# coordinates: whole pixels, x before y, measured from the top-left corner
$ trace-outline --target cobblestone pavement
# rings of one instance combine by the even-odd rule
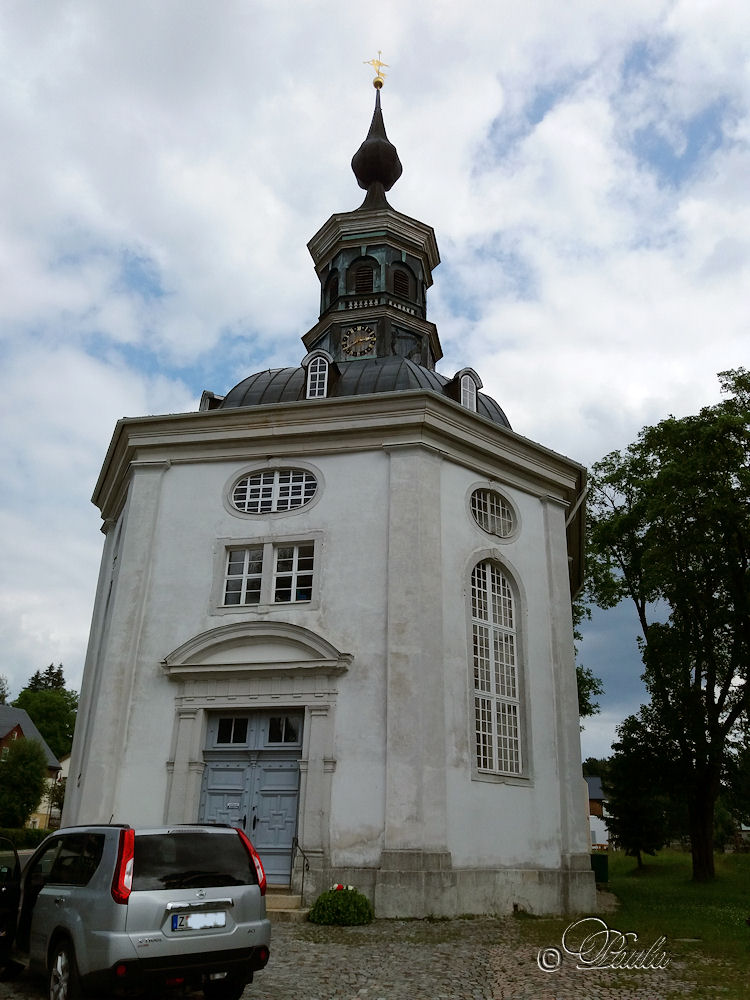
[[[546,973],[537,967],[538,944],[525,943],[530,936],[523,922],[510,917],[435,921],[377,921],[369,926],[349,928],[320,927],[306,923],[273,924],[271,961],[247,989],[242,1000],[666,1000],[696,996],[688,983],[680,981],[681,970],[674,962],[665,970],[622,971],[576,971],[574,960],[566,956],[559,971]],[[22,976],[13,983],[0,983],[0,1000],[41,1000],[44,996],[43,983]],[[549,947],[561,944],[550,940]]]

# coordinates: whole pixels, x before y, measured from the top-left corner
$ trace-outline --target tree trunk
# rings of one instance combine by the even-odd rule
[[[718,794],[718,781],[711,775],[698,780],[689,804],[689,819],[692,859],[693,881],[704,882],[713,880],[715,876],[713,841],[714,813],[715,802]]]

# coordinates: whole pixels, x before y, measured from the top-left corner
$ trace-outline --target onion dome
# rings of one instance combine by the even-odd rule
[[[351,161],[351,165],[359,186],[368,192],[362,207],[370,208],[387,206],[385,192],[390,190],[401,175],[403,169],[396,148],[388,139],[384,125],[380,101],[380,89],[376,87],[376,98],[374,114],[368,134]]]

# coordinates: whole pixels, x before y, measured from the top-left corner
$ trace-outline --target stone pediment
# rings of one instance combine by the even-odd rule
[[[278,673],[340,673],[346,671],[352,659],[352,654],[341,652],[325,639],[310,630],[289,623],[267,622],[244,622],[220,626],[193,637],[169,654],[162,662],[162,668],[170,678],[180,679],[210,675]]]

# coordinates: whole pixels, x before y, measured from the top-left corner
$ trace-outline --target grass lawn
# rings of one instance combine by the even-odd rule
[[[610,928],[638,934],[638,946],[648,946],[661,937],[666,937],[665,951],[678,971],[676,978],[696,986],[690,994],[697,999],[748,1000],[750,991],[750,854],[716,854],[716,880],[708,885],[691,882],[691,858],[689,852],[663,850],[654,857],[644,856],[644,868],[639,871],[634,860],[619,852],[609,852],[609,885],[605,887],[617,896],[620,905],[615,912],[600,915]],[[533,920],[525,922],[527,931],[542,941],[551,941],[550,935],[567,925],[568,921]]]

